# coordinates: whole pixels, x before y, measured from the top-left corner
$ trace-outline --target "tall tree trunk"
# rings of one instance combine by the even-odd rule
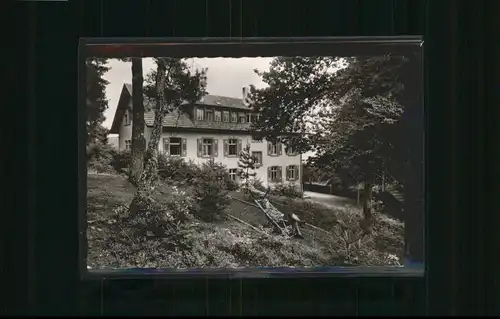
[[[360,223],[360,227],[367,233],[371,232],[374,222],[372,202],[373,196],[373,183],[370,181],[365,181],[364,185],[363,194],[363,215],[364,219]]]
[[[132,97],[133,101],[132,118],[132,134],[131,157],[131,163],[129,171],[129,179],[132,183],[137,185],[139,179],[143,171],[144,165],[144,157],[146,149],[146,141],[144,135],[145,126],[144,119],[143,79],[143,75],[142,58],[132,58]]]
[[[152,131],[146,152],[144,168],[137,182],[137,191],[130,206],[130,213],[132,216],[136,214],[142,209],[147,209],[147,208],[151,202],[150,194],[155,188],[158,177],[158,147],[161,136],[163,124],[163,119],[167,110],[167,106],[165,102],[164,93],[166,70],[165,62],[159,59],[157,73],[156,83],[157,97],[155,111],[155,116]]]
[[[373,216],[372,209],[373,189],[373,184],[369,181],[365,181],[364,185],[363,194],[363,215],[366,220],[371,219]]]

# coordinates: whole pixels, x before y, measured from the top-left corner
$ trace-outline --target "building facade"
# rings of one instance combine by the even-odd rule
[[[158,146],[160,152],[166,155],[184,158],[191,160],[198,164],[210,160],[221,163],[227,167],[232,178],[238,181],[237,174],[239,155],[246,144],[250,145],[250,152],[259,162],[255,170],[256,176],[265,186],[272,186],[278,183],[293,183],[302,192],[302,176],[301,155],[286,147],[280,142],[272,143],[254,136],[250,130],[251,123],[259,117],[245,102],[245,89],[241,99],[208,95],[196,104],[183,104],[180,109],[165,116],[163,127],[162,137]],[[118,146],[120,150],[129,149],[131,145],[132,127],[131,123],[132,91],[131,85],[124,84],[110,133],[118,135]],[[150,111],[145,113],[145,138],[148,143],[153,123],[154,113]],[[145,104],[150,103],[145,99]]]

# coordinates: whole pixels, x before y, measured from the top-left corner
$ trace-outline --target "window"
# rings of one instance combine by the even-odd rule
[[[202,142],[202,156],[212,156],[213,152],[213,139],[203,139]]]
[[[238,140],[236,139],[229,139],[228,142],[228,156],[238,156]]]
[[[298,154],[295,151],[293,146],[287,146],[287,155],[292,156],[294,156]]]
[[[260,121],[261,115],[260,113],[259,113],[255,115],[255,118],[257,122]]]
[[[214,119],[214,114],[212,110],[206,110],[206,120],[209,121],[213,121]]]
[[[237,175],[237,169],[229,169],[229,176],[232,181],[236,181]]]
[[[197,120],[204,120],[204,110],[202,109],[197,109],[196,112]]]
[[[124,116],[124,123],[125,125],[129,125],[131,124],[131,120],[129,115],[129,111],[127,110],[126,109]]]
[[[218,141],[217,139],[209,138],[201,138],[197,140],[198,149],[197,152],[198,157],[217,157],[218,155]]]
[[[215,121],[216,121],[220,122],[221,120],[221,111],[215,111]]]
[[[232,112],[231,115],[231,122],[237,122],[237,114],[236,112]]]
[[[223,114],[223,122],[229,122],[229,111],[224,111]]]
[[[186,154],[186,139],[184,139],[177,137],[171,137],[169,138],[164,138],[163,141],[163,150],[166,155],[175,156],[185,156]]]
[[[246,115],[244,114],[239,114],[239,123],[245,123],[246,117]]]
[[[248,113],[246,116],[247,120],[245,120],[249,123],[253,123],[253,118],[251,113]]]
[[[252,156],[254,159],[256,167],[257,166],[261,166],[262,164],[262,152],[260,151],[256,151],[252,152]]]
[[[224,146],[224,156],[227,157],[238,157],[242,149],[242,143],[240,139],[234,138],[229,138],[231,139],[227,139],[223,140]]]
[[[281,180],[281,167],[277,166],[272,166],[268,168],[268,180],[271,182],[280,182]]]
[[[293,181],[298,179],[299,172],[298,170],[298,166],[296,165],[289,165],[291,166],[287,166],[286,175],[286,179],[289,181]]]
[[[126,150],[130,150],[131,148],[131,140],[125,140],[125,148]]]
[[[273,156],[277,156],[281,155],[281,143],[279,142],[271,143],[273,142],[268,142],[268,155]]]

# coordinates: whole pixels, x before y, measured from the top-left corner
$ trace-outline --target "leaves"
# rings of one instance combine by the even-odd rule
[[[257,159],[252,156],[250,149],[251,149],[250,144],[247,144],[239,154],[238,167],[238,176],[243,179],[247,183],[249,179],[256,176],[256,172],[254,171],[256,168]]]
[[[165,79],[163,91],[165,102],[168,107],[164,111],[168,113],[179,107],[182,103],[187,102],[193,103],[200,100],[200,98],[206,94],[206,69],[192,71],[190,67],[185,60],[176,58],[154,58],[158,66],[160,61],[165,70]],[[150,99],[154,101],[158,100],[158,94],[156,86],[156,78],[158,74],[157,70],[153,70],[146,77],[145,95]]]
[[[291,145],[300,152],[312,150],[317,154],[310,160],[310,164],[331,172],[330,177],[340,177],[349,184],[356,184],[365,180],[375,178],[383,171],[401,171],[401,166],[404,162],[405,146],[401,138],[403,128],[400,120],[404,110],[403,95],[406,89],[402,79],[403,69],[408,65],[409,59],[404,57],[387,55],[388,56],[339,58],[327,57],[277,57],[272,62],[269,71],[263,72],[256,71],[269,86],[263,89],[251,88],[251,99],[254,109],[262,113],[261,120],[254,125],[254,129],[263,133],[269,139],[276,138],[280,133],[297,132],[304,133],[299,136],[281,138],[287,145]]]
[[[97,139],[102,139],[102,135],[104,128],[100,127],[102,123],[105,119],[103,112],[108,108],[108,101],[105,93],[106,85],[110,83],[103,78],[104,75],[110,68],[106,66],[107,62],[107,59],[97,58],[88,58],[86,61],[86,73],[87,95],[86,93],[87,119],[86,123],[88,135],[87,139],[87,143],[93,142]]]

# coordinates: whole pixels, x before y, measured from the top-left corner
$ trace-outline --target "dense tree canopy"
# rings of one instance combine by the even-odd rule
[[[144,88],[145,97],[153,103],[148,104],[153,108],[154,114],[154,120],[153,127],[146,154],[145,175],[140,177],[153,180],[157,175],[157,163],[155,162],[162,131],[164,117],[168,114],[178,109],[185,101],[193,103],[199,100],[202,96],[206,94],[206,70],[191,70],[185,60],[177,58],[154,58],[157,68],[149,73],[146,79],[146,84]]]
[[[101,126],[105,119],[104,112],[108,107],[108,99],[107,101],[105,90],[108,83],[103,77],[104,75],[110,68],[106,66],[107,62],[107,59],[97,58],[90,58],[86,60],[86,76],[87,92],[86,99],[87,111],[86,109],[87,119],[86,123],[87,127],[87,144],[99,141],[106,142],[107,130]]]
[[[147,98],[151,100],[151,106],[154,112],[154,119],[153,126],[147,148],[144,169],[137,183],[137,191],[130,206],[130,211],[133,216],[140,211],[146,211],[152,200],[150,196],[152,191],[155,187],[158,180],[158,147],[162,132],[164,117],[169,113],[174,111],[180,107],[184,101],[193,102],[197,101],[205,94],[206,82],[206,70],[198,70],[192,71],[183,59],[173,58],[154,58],[157,68],[150,73],[147,77],[144,92]]]
[[[255,125],[255,129],[261,131],[266,137],[273,138],[284,132],[299,132],[307,133],[286,141],[302,151],[314,150],[316,154],[311,159],[315,166],[326,169],[352,184],[376,179],[382,171],[388,171],[398,176],[404,161],[404,146],[400,140],[402,127],[400,119],[403,113],[403,100],[404,86],[400,72],[409,59],[398,56],[380,56],[376,57],[336,58],[328,57],[278,57],[273,60],[268,71],[257,72],[269,86],[263,89],[251,88],[251,96],[255,109],[263,113],[261,120]]]

